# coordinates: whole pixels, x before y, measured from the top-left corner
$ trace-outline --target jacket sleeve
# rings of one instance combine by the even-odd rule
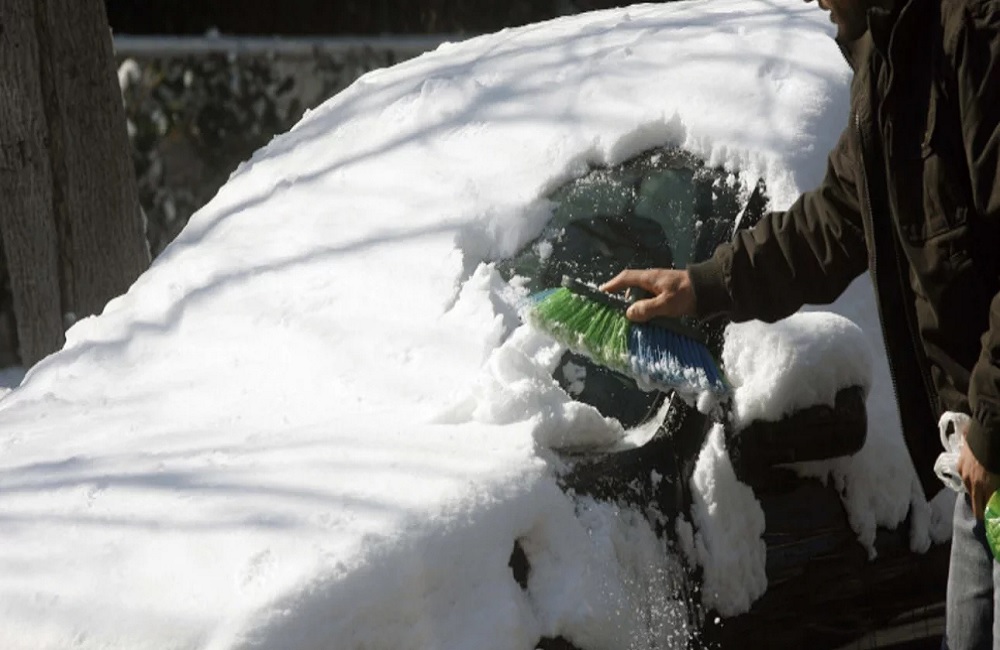
[[[954,37],[955,67],[964,146],[971,184],[973,208],[982,219],[993,226],[993,232],[1000,231],[1000,100],[1000,8],[996,2],[970,2],[963,20]],[[969,394],[972,419],[966,439],[975,457],[991,472],[1000,474],[1000,293],[992,299],[989,317],[989,327],[983,336],[981,354],[972,372]]]
[[[829,156],[825,179],[817,189],[804,194],[786,211],[769,214],[752,229],[737,231],[732,242],[720,246],[709,260],[690,265],[688,269],[696,297],[698,315],[703,318],[724,314],[736,321],[759,319],[772,322],[791,314],[805,304],[826,304],[836,299],[857,275],[867,268],[867,252],[854,173],[859,167],[850,154],[849,130],[845,130],[837,146]]]

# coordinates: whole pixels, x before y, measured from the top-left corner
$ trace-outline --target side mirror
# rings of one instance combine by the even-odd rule
[[[864,389],[859,386],[851,386],[840,390],[836,395],[834,405],[815,405],[795,412],[777,421],[755,421],[740,431],[728,432],[727,447],[736,471],[747,479],[776,465],[796,462],[822,460],[854,454],[862,448],[867,436],[867,415]]]

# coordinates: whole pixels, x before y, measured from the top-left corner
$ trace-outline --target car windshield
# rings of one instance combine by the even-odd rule
[[[731,238],[735,228],[755,224],[768,208],[764,181],[758,181],[753,188],[746,187],[737,174],[705,165],[700,159],[678,147],[650,151],[617,166],[596,168],[559,188],[549,196],[554,213],[542,233],[512,258],[498,263],[498,269],[509,280],[515,277],[532,292],[559,286],[564,275],[590,283],[601,283],[625,268],[684,267],[691,263],[709,258],[718,244]],[[576,399],[593,405],[606,416],[615,417],[626,427],[634,426],[649,418],[662,400],[662,394],[644,392],[629,378],[605,369],[576,354],[566,352],[553,377]]]

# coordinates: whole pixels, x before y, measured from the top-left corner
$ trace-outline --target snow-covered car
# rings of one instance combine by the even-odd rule
[[[470,39],[363,77],[252,156],[127,293],[69,329],[65,348],[36,365],[0,405],[0,647],[21,649],[332,648],[453,649],[767,647],[881,647],[935,637],[939,632],[952,494],[926,499],[905,450],[868,280],[860,277],[836,304],[804,311],[776,324],[706,325],[735,391],[727,417],[706,414],[670,395],[647,392],[567,351],[521,320],[530,293],[566,269],[592,280],[625,263],[682,264],[818,182],[846,115],[849,74],[821,13],[808,5],[747,0],[700,0],[593,12]]]
[[[806,464],[852,456],[864,446],[868,426],[866,404],[870,370],[833,357],[864,347],[851,326],[817,313],[773,326],[756,324],[729,329],[729,349],[725,350],[725,322],[696,323],[717,355],[722,355],[744,389],[765,381],[768,389],[751,388],[767,401],[760,410],[737,398],[735,412],[703,413],[676,394],[644,390],[632,379],[608,370],[578,354],[566,350],[551,374],[566,392],[633,429],[631,443],[604,449],[561,450],[571,466],[559,477],[565,490],[632,507],[646,514],[659,534],[696,557],[685,519],[694,507],[693,475],[705,442],[715,426],[735,477],[753,490],[764,516],[766,592],[738,617],[708,620],[704,600],[729,613],[747,608],[745,601],[735,605],[732,590],[719,601],[697,595],[703,585],[696,569],[681,589],[691,601],[691,623],[698,632],[692,647],[748,647],[747,638],[767,638],[766,647],[939,647],[949,547],[941,544],[928,552],[913,553],[908,526],[877,532],[866,553],[851,525],[836,487],[800,476]],[[667,267],[705,259],[738,228],[751,227],[768,211],[766,184],[759,178],[751,189],[742,187],[738,177],[721,168],[711,169],[678,146],[650,150],[619,165],[595,169],[552,193],[553,215],[540,236],[514,256],[497,264],[503,276],[536,292],[558,284],[567,275],[598,283],[622,268]],[[531,571],[528,557],[518,548],[511,563],[523,583]],[[796,351],[775,364],[764,359],[787,345]],[[544,640],[541,647],[574,648],[572,642]],[[747,335],[764,342],[759,352],[747,347]],[[777,384],[762,378],[761,373],[783,376]],[[832,379],[821,398],[813,391]],[[802,395],[792,381],[808,386]]]

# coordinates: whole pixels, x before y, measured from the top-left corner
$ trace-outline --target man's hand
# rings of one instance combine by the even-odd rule
[[[651,298],[636,301],[626,312],[626,316],[631,320],[638,322],[644,322],[658,316],[676,317],[694,315],[696,306],[695,295],[688,272],[684,270],[662,269],[652,269],[638,270],[626,269],[600,287],[603,291],[614,292],[633,287],[640,288],[652,294]]]
[[[989,472],[979,463],[966,443],[961,449],[957,465],[958,472],[969,495],[974,515],[979,520],[984,519],[986,505],[991,496],[1000,486],[1000,476]]]

